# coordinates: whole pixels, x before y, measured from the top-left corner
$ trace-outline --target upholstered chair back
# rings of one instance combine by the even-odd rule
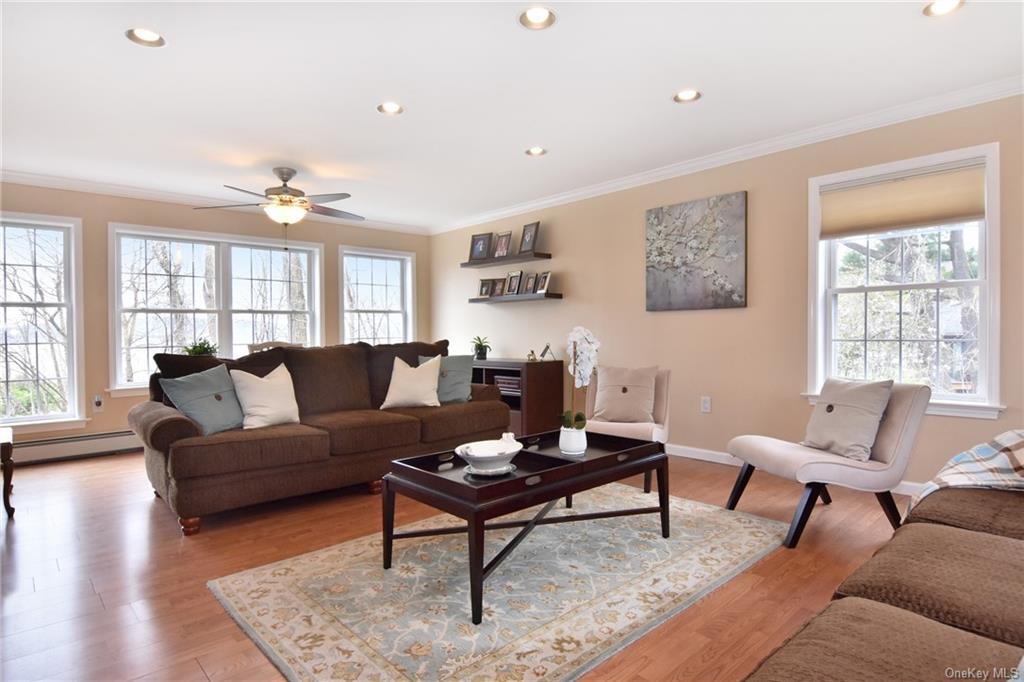
[[[917,434],[931,395],[931,390],[928,386],[895,383],[873,446],[870,459],[888,464],[899,470],[901,476],[906,469]]]

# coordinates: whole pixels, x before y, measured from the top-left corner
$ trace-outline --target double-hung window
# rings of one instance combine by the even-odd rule
[[[113,317],[114,357],[114,384],[116,388],[144,386],[155,367],[152,358],[155,353],[181,353],[185,347],[203,339],[217,345],[221,357],[237,357],[248,353],[250,344],[272,341],[309,345],[319,344],[319,245],[262,241],[254,244],[235,237],[121,225],[111,225],[114,268],[113,283],[117,309]]]
[[[811,180],[812,317],[810,334],[809,393],[813,396],[827,377],[863,380],[885,380],[928,385],[932,391],[931,414],[996,418],[1001,407],[998,402],[998,214],[992,204],[997,202],[997,149],[990,145],[846,174]]]
[[[0,269],[2,273],[2,289],[0,293],[0,314],[2,318],[2,358],[0,362],[0,423],[12,424],[73,419],[79,417],[80,406],[76,344],[78,333],[76,322],[74,275],[75,271],[75,243],[80,226],[76,219],[36,220],[34,216],[18,216],[5,214],[0,225]]]
[[[340,247],[340,254],[342,289],[342,315],[343,337],[346,343],[361,341],[374,344],[407,342],[414,339],[414,317],[413,272],[414,256],[410,253]]]

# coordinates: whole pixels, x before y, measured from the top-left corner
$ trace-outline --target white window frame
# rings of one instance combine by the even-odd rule
[[[26,433],[81,428],[90,420],[85,415],[84,318],[80,294],[83,290],[82,269],[82,218],[6,211],[0,211],[0,219],[5,222],[19,223],[31,226],[63,228],[66,232],[65,247],[65,262],[68,270],[66,298],[69,315],[69,344],[71,351],[69,359],[72,364],[68,373],[68,412],[62,415],[46,416],[30,416],[12,419],[0,419],[0,425],[14,427],[16,433]]]
[[[344,264],[346,256],[384,257],[401,259],[403,263],[403,280],[405,284],[405,316],[406,342],[418,339],[418,335],[416,323],[417,315],[416,276],[416,256],[414,252],[363,247],[340,245],[338,251],[338,269],[339,277],[338,284],[339,306],[339,337],[343,343],[349,343],[345,333],[345,273]]]
[[[109,256],[108,291],[110,306],[109,333],[109,393],[114,396],[143,395],[149,393],[146,382],[129,384],[119,383],[119,367],[121,346],[120,325],[121,304],[120,277],[120,251],[117,238],[122,235],[149,238],[163,238],[194,242],[213,243],[217,248],[217,309],[210,312],[218,316],[218,348],[232,349],[230,246],[264,247],[301,249],[310,253],[310,327],[312,331],[309,345],[320,345],[324,337],[323,312],[323,261],[324,247],[322,243],[258,237],[242,235],[121,223],[108,223],[108,252]]]
[[[979,332],[979,393],[984,400],[951,400],[947,396],[931,400],[926,413],[930,415],[996,419],[1005,406],[1000,403],[1000,238],[999,143],[991,143],[811,178],[808,182],[808,329],[807,386],[804,395],[814,405],[830,368],[831,326],[831,310],[829,290],[833,240],[821,241],[821,197],[823,190],[845,185],[856,185],[914,174],[926,169],[954,168],[983,163],[985,170],[985,220],[981,221],[979,239],[979,299],[985,322]]]

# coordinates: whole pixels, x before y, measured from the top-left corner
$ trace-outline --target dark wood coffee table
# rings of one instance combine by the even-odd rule
[[[483,583],[536,526],[640,514],[659,513],[663,538],[669,537],[668,476],[667,458],[662,444],[588,432],[588,449],[584,456],[572,457],[561,454],[558,448],[559,431],[553,431],[521,438],[525,446],[513,461],[518,470],[500,477],[479,477],[465,473],[466,462],[450,451],[392,461],[391,472],[383,477],[383,568],[391,568],[393,540],[456,533],[468,533],[472,623],[481,623]],[[648,475],[656,471],[659,502],[656,506],[545,518],[561,498],[571,507],[572,495],[641,473]],[[466,520],[467,526],[394,533],[394,510],[396,492]],[[485,530],[523,528],[487,565],[483,564]],[[486,523],[492,519],[539,505],[544,505],[531,520]]]

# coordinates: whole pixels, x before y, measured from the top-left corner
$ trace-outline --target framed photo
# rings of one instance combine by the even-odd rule
[[[493,281],[489,279],[482,279],[480,281],[478,297],[490,297],[492,291],[493,285]]]
[[[531,294],[535,292],[537,281],[537,273],[530,273],[526,275],[525,283],[523,289],[520,293]]]
[[[520,293],[519,291],[523,272],[521,271],[516,271],[508,273],[505,288],[505,295],[514,295]]]
[[[493,237],[492,233],[481,234],[473,235],[471,239],[471,250],[469,258],[470,261],[476,261],[488,259],[490,257],[491,247]]]
[[[550,270],[545,272],[541,273],[538,279],[535,293],[546,293],[550,284],[551,274]]]
[[[518,253],[522,254],[531,253],[535,250],[535,246],[539,231],[540,221],[524,225],[523,229]]]
[[[500,279],[498,280],[492,280],[492,286],[491,297],[495,297],[504,295],[505,291],[505,279]]]
[[[498,258],[509,256],[512,235],[511,231],[500,233],[497,236],[494,258]]]

